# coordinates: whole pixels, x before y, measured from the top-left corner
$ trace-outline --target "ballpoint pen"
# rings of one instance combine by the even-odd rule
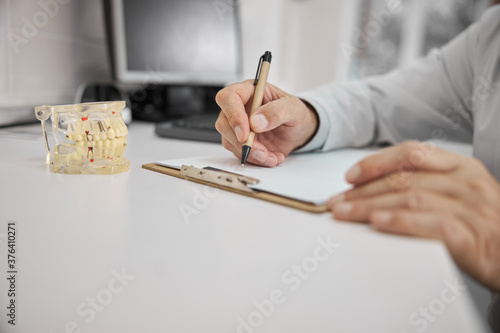
[[[250,116],[262,105],[263,97],[264,95],[272,57],[271,51],[267,51],[260,57],[254,84],[256,85],[251,108]],[[255,133],[251,129],[248,138],[245,142],[242,147],[241,163],[243,167],[247,160],[251,150],[255,135]]]

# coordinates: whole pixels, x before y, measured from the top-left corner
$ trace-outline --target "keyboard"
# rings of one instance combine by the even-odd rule
[[[155,132],[158,136],[163,137],[179,139],[221,143],[221,135],[215,128],[215,123],[220,113],[209,113],[207,114],[196,115],[174,120],[158,123],[156,127]]]

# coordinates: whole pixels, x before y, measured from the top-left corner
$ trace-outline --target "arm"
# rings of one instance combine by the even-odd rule
[[[472,141],[472,123],[471,110],[464,101],[471,97],[473,80],[472,61],[479,28],[477,24],[472,26],[441,49],[433,51],[425,58],[417,60],[407,68],[399,69],[385,75],[343,84],[331,83],[299,95],[299,97],[313,106],[318,114],[320,121],[316,136],[304,147],[298,151],[308,151],[317,149],[328,150],[343,147],[358,147],[372,144],[387,143],[395,143],[410,139],[424,140],[429,139],[440,139],[467,142]]]

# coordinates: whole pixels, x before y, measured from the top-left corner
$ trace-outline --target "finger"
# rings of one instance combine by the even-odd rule
[[[243,82],[233,84],[219,91],[216,96],[216,101],[225,115],[228,121],[228,123],[234,132],[239,142],[243,142],[247,139],[249,132],[249,127],[248,114],[246,113],[245,104],[247,104],[253,95],[254,89],[253,80],[248,80]]]
[[[238,148],[234,146],[231,142],[223,137],[222,138],[221,143],[224,148],[232,152],[235,156],[237,158],[240,160],[241,160],[241,148]]]
[[[404,210],[397,211],[378,211],[373,213],[370,218],[372,225],[378,230],[385,232],[429,238],[439,239],[444,243],[454,260],[462,269],[481,281],[481,277],[478,273],[478,242],[474,233],[462,220],[450,215],[440,213],[420,212],[415,212]]]
[[[273,155],[274,153],[278,161],[277,164],[278,165],[282,164],[285,160],[285,155],[283,153],[279,152],[273,152]]]
[[[252,147],[248,161],[251,163],[268,167],[273,167],[283,162],[284,158],[283,154],[269,151],[261,142],[256,139],[253,143]],[[280,154],[283,156],[283,159],[277,155]]]
[[[391,210],[393,211],[382,210],[373,212],[370,216],[370,222],[377,230],[385,232],[420,237],[438,239],[442,240],[444,238],[443,233],[443,226],[450,221],[454,222],[457,220],[443,213],[429,212],[418,212],[402,209],[400,210]]]
[[[253,164],[268,167],[273,167],[283,162],[285,157],[281,153],[281,157],[274,153],[268,152],[266,148],[261,144],[254,142],[251,152],[246,162]],[[222,143],[223,147],[230,151],[241,161],[241,144],[238,144],[238,146],[234,146],[228,139],[222,138]]]
[[[360,184],[373,179],[378,178],[389,173],[400,171],[410,171],[419,170],[445,172],[454,170],[465,157],[458,154],[443,150],[426,143],[422,143],[415,141],[408,141],[401,144],[387,148],[362,160],[349,170],[346,175],[346,179],[349,183],[356,184]]]
[[[421,172],[396,172],[383,177],[356,186],[352,189],[345,192],[342,196],[334,199],[338,201],[344,200],[348,201],[357,199],[370,197],[387,193],[398,192],[414,189],[430,191],[453,197],[464,196],[463,186],[439,173]]]
[[[465,271],[470,273],[472,272],[476,272],[476,268],[478,263],[478,248],[479,250],[477,235],[470,227],[460,221],[449,219],[442,227],[442,231],[443,235],[442,239],[454,261]],[[480,277],[476,276],[474,277],[478,278]]]
[[[419,237],[432,238],[441,240],[447,248],[450,254],[459,267],[469,274],[478,281],[486,285],[492,285],[492,282],[498,281],[498,273],[489,274],[492,270],[484,269],[484,267],[491,267],[491,263],[484,263],[483,250],[477,231],[471,228],[469,224],[462,220],[451,215],[441,213],[425,212],[417,212],[405,210],[397,210],[395,211],[376,211],[370,217],[370,221],[377,230],[385,232]],[[497,283],[498,288],[500,288],[500,284]]]
[[[444,212],[451,212],[455,215],[462,218],[468,218],[469,216],[465,207],[457,201],[449,197],[436,193],[423,190],[411,190],[413,191],[400,192],[384,194],[372,197],[337,203],[329,207],[332,211],[335,218],[339,220],[356,221],[367,221],[371,213],[377,210],[398,209],[408,209],[416,211]]]
[[[307,107],[296,97],[289,95],[270,102],[262,106],[253,113],[250,118],[250,121],[252,129],[255,133],[260,133],[272,130],[284,124],[292,126],[302,122],[305,118],[308,112],[301,112],[303,111],[307,111]]]
[[[280,164],[284,162],[285,158],[284,154],[280,152],[271,152],[262,144],[256,139],[253,144],[253,149],[252,147],[253,155],[253,159],[249,160],[249,162],[254,164],[263,165],[271,167]],[[221,112],[215,124],[217,131],[221,134],[222,138],[228,141],[224,147],[229,146],[231,149],[226,148],[234,153],[235,151],[239,151],[239,155],[241,155],[241,147],[242,145],[236,137],[235,133],[231,128],[225,115],[223,112]],[[234,155],[238,156],[238,154]]]
[[[223,112],[221,112],[215,124],[215,127],[217,131],[221,134],[222,138],[223,138],[230,142],[234,147],[238,147],[242,145],[241,144],[237,138],[235,133],[233,129],[231,127],[227,119],[227,118]]]

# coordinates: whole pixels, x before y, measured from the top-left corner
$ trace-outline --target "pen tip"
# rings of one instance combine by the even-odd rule
[[[242,148],[242,150],[241,163],[243,167],[246,163],[251,149],[251,147],[247,145],[243,145]]]

